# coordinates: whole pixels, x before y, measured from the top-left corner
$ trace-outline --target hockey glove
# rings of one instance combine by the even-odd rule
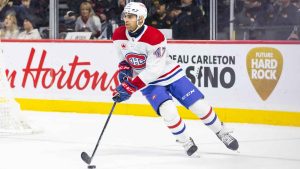
[[[129,79],[127,78],[132,78],[133,74],[132,72],[132,68],[124,59],[123,61],[119,63],[118,68],[119,68],[119,72],[118,76],[120,83],[125,82],[123,81]]]
[[[138,87],[132,84],[129,78],[128,80],[124,80],[113,92],[113,97],[112,99],[116,102],[122,102],[129,99],[131,97],[132,93],[134,93],[137,89],[138,91]]]

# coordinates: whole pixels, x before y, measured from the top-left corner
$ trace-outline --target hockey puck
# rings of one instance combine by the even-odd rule
[[[96,169],[96,165],[88,165],[88,169]]]

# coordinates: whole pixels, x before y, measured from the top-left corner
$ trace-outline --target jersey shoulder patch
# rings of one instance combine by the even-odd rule
[[[112,38],[113,41],[118,40],[127,40],[126,33],[126,28],[125,26],[121,26],[117,28],[114,32]]]
[[[147,30],[144,33],[139,41],[142,42],[152,45],[156,45],[164,41],[165,39],[164,35],[157,29],[153,27],[149,26],[147,26]]]

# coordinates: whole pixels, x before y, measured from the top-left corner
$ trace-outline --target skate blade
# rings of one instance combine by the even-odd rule
[[[200,154],[197,152],[193,153],[190,157],[195,158],[200,158]]]

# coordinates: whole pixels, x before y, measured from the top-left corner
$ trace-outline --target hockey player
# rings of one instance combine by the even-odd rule
[[[118,55],[120,59],[119,68],[119,79],[121,83],[113,93],[113,100],[117,102],[122,102],[130,98],[133,93],[140,90],[157,113],[158,115],[162,117],[166,125],[176,138],[177,142],[181,143],[189,156],[196,154],[198,148],[187,132],[185,123],[179,115],[175,104],[172,99],[175,98],[184,106],[193,112],[202,120],[204,124],[210,128],[225,145],[228,149],[237,150],[239,146],[237,141],[223,126],[221,122],[211,106],[207,105],[204,101],[204,95],[188,80],[180,66],[171,60],[168,56],[166,39],[160,31],[144,24],[147,14],[147,10],[144,4],[137,2],[131,2],[126,5],[122,14],[122,18],[125,22],[125,26],[121,26],[114,31],[113,38],[113,42],[117,49]]]

